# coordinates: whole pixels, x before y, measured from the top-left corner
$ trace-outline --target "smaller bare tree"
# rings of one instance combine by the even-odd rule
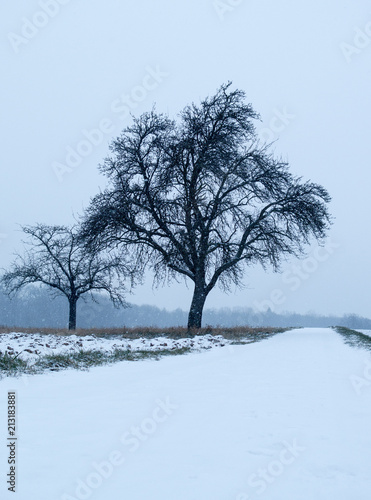
[[[24,242],[28,248],[23,256],[18,254],[10,269],[2,275],[1,280],[9,296],[14,295],[25,286],[29,284],[38,283],[50,287],[55,295],[63,295],[67,297],[69,304],[69,330],[76,329],[77,300],[83,295],[94,291],[107,292],[115,306],[126,306],[123,293],[126,289],[123,282],[124,278],[130,276],[133,281],[133,276],[123,261],[122,257],[118,258],[107,254],[86,252],[78,234],[78,230],[75,226],[71,228],[63,226],[50,226],[42,224],[34,226],[26,226],[22,227],[23,232],[30,237],[29,241]]]

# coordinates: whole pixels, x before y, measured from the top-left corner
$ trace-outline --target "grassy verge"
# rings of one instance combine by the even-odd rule
[[[360,332],[345,327],[337,326],[333,329],[342,336],[346,344],[356,348],[360,348],[364,349],[371,350],[371,337],[368,336]]]
[[[22,360],[18,357],[14,357],[0,353],[0,376],[19,376],[23,374],[39,374],[48,371],[58,371],[71,368],[81,370],[86,370],[92,367],[110,364],[120,361],[136,361],[150,359],[158,360],[165,356],[183,355],[190,352],[191,348],[181,348],[177,349],[152,351],[134,351],[117,349],[111,353],[105,353],[98,350],[88,350],[65,354],[55,354],[42,356],[34,363]]]
[[[23,360],[17,356],[12,356],[7,353],[4,354],[0,352],[0,379],[2,374],[13,375],[17,375],[21,373],[26,373],[29,368],[29,363]]]
[[[163,356],[184,354],[191,351],[188,347],[183,349],[148,351],[134,351],[117,349],[111,353],[105,353],[97,350],[79,351],[74,353],[49,355],[43,356],[34,366],[36,370],[43,370],[47,369],[55,371],[68,368],[83,369],[87,369],[91,367],[114,363],[120,361],[135,361],[149,359],[159,360]]]
[[[175,349],[148,351],[144,350],[136,351],[117,349],[111,353],[107,353],[96,350],[81,350],[76,352],[64,354],[54,354],[41,356],[35,363],[22,360],[19,355],[15,356],[0,352],[0,376],[16,376],[24,374],[31,374],[42,373],[46,371],[58,371],[69,368],[84,370],[97,366],[114,363],[120,361],[137,361],[147,359],[159,359],[165,356],[181,355],[191,352],[191,348],[186,347]],[[246,327],[224,328],[215,328],[208,327],[188,332],[187,328],[151,328],[91,329],[71,331],[54,329],[48,329],[0,328],[0,335],[12,332],[51,334],[62,338],[71,335],[83,336],[93,335],[100,338],[120,338],[133,339],[142,338],[151,339],[161,336],[176,340],[205,335],[210,335],[214,336],[221,335],[233,345],[240,344],[246,344],[258,342],[288,330],[290,328],[254,328]]]

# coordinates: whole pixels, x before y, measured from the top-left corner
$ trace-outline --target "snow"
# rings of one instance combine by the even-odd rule
[[[257,500],[369,500],[371,491],[371,437],[369,431],[371,412],[371,361],[369,352],[345,345],[341,336],[329,329],[306,329],[282,333],[262,342],[248,345],[231,345],[198,353],[164,358],[158,361],[125,362],[94,368],[87,372],[69,370],[0,381],[1,409],[1,429],[6,430],[5,411],[7,390],[16,390],[18,399],[17,498],[21,500],[122,500]],[[1,498],[11,498],[11,493],[7,492],[3,473],[0,486]],[[6,446],[3,438],[0,453],[1,464],[6,464]]]
[[[230,342],[223,337],[208,335],[191,338],[177,339],[170,339],[166,337],[157,337],[153,339],[142,338],[134,339],[129,339],[122,337],[103,338],[92,335],[82,337],[74,335],[63,336],[39,334],[19,333],[0,334],[0,352],[8,352],[9,355],[18,356],[22,359],[28,360],[31,364],[41,356],[51,354],[69,354],[83,350],[96,350],[107,353],[112,353],[117,349],[128,350],[133,352],[141,350],[153,351],[172,350],[186,347],[193,350],[206,349],[217,346],[224,346]]]

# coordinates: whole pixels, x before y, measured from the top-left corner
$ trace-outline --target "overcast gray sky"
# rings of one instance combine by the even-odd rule
[[[121,0],[18,0],[1,6],[1,60],[2,64],[1,127],[0,268],[9,265],[14,251],[21,250],[19,224],[70,224],[106,182],[96,168],[108,152],[108,144],[130,121],[129,111],[138,115],[156,104],[158,110],[174,116],[187,104],[213,94],[222,83],[232,79],[235,88],[243,89],[263,121],[257,127],[262,138],[275,141],[276,153],[288,161],[294,174],[324,185],[332,195],[331,212],[336,219],[326,248],[309,247],[307,260],[293,260],[284,265],[282,275],[256,268],[246,271],[246,288],[226,295],[215,289],[209,296],[206,307],[243,306],[284,311],[371,315],[371,299],[369,266],[370,230],[370,189],[371,109],[370,90],[371,46],[371,14],[369,1],[313,0],[309,2],[261,0],[189,0],[182,2],[171,0],[125,2]],[[129,300],[169,308],[188,308],[192,292],[183,283],[152,291],[150,276]]]

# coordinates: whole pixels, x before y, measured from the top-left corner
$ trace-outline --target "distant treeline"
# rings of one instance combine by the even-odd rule
[[[158,327],[187,326],[187,312],[180,309],[171,311],[148,305],[132,305],[127,308],[116,309],[107,297],[97,297],[98,303],[89,298],[85,302],[81,299],[78,304],[78,328],[97,328],[151,326]],[[371,319],[361,317],[354,314],[348,314],[342,317],[336,316],[321,316],[313,314],[302,315],[293,313],[277,314],[269,310],[265,312],[257,312],[250,308],[239,308],[206,309],[203,318],[203,325],[229,327],[246,325],[254,327],[259,326],[285,327],[290,326],[322,327],[339,325],[351,328],[366,329],[371,329]],[[25,292],[11,300],[0,289],[0,326],[33,327],[67,328],[68,302],[64,297],[52,298],[47,290],[30,286]]]

